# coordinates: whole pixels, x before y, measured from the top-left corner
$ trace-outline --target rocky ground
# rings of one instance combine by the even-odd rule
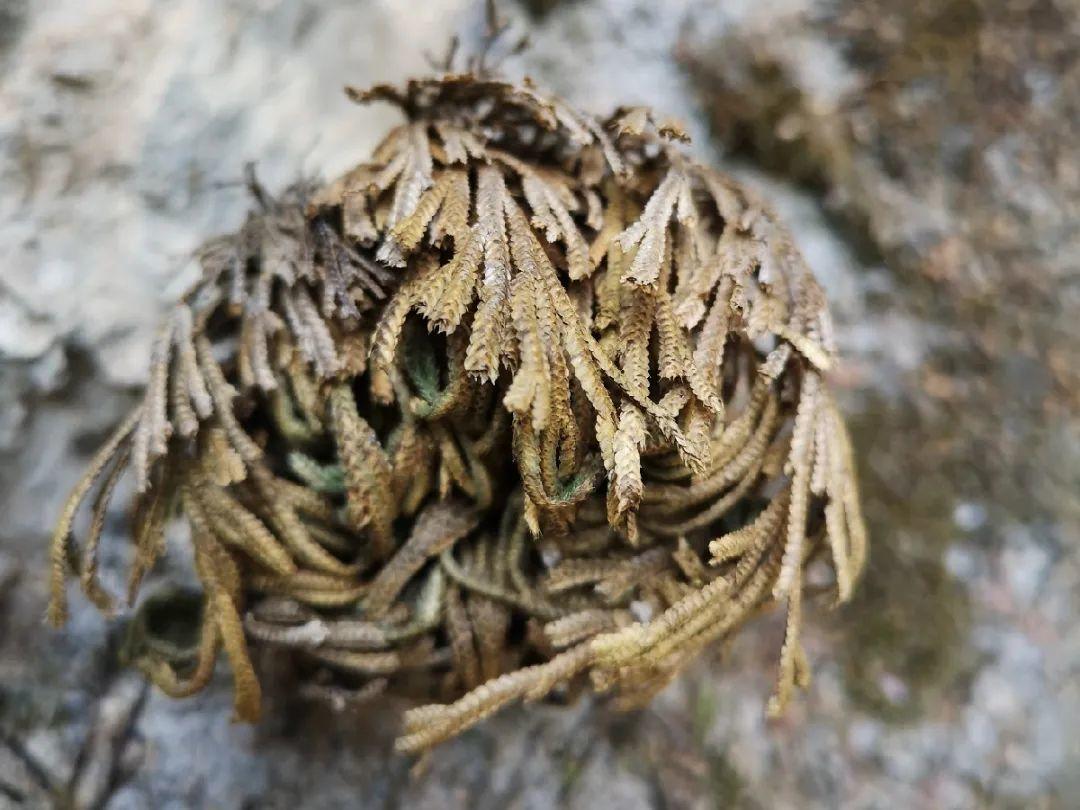
[[[476,37],[480,4],[459,0],[422,3],[260,0],[0,0],[0,807],[130,808],[545,807],[1073,807],[1080,804],[1080,504],[1079,357],[1080,267],[1080,7],[1072,0],[782,0],[776,3],[618,0],[503,3],[533,46],[508,63],[590,110],[643,102],[687,121],[697,152],[743,176],[775,201],[834,301],[846,363],[836,376],[856,434],[874,546],[870,570],[852,606],[811,616],[806,641],[816,680],[783,721],[768,725],[763,716],[782,628],[768,616],[669,688],[647,712],[618,717],[592,704],[513,710],[441,748],[418,767],[391,754],[395,707],[348,715],[298,703],[278,688],[268,719],[255,729],[230,724],[227,680],[195,699],[173,703],[117,665],[118,627],[81,608],[63,633],[44,627],[45,539],[68,487],[143,378],[155,318],[190,277],[189,251],[208,236],[240,224],[247,202],[240,178],[248,160],[272,189],[302,174],[329,176],[365,156],[394,118],[391,110],[354,108],[340,87],[416,75],[453,30]],[[115,542],[106,569],[123,566],[123,544]]]

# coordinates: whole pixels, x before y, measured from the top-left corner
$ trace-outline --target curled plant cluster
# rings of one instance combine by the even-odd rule
[[[648,700],[709,642],[727,636],[763,605],[778,603],[788,616],[772,710],[778,712],[809,672],[799,639],[805,565],[820,556],[835,574],[820,588],[845,601],[863,563],[866,545],[847,434],[823,378],[835,355],[824,294],[769,208],[728,177],[683,156],[678,127],[656,124],[644,108],[622,109],[605,122],[585,116],[532,88],[466,74],[350,93],[357,101],[392,101],[407,115],[367,162],[321,190],[297,189],[276,201],[255,190],[259,207],[240,231],[203,247],[203,278],[172,312],[157,338],[146,396],[101,450],[64,510],[53,544],[53,621],[63,621],[68,576],[104,611],[114,602],[96,575],[97,552],[109,499],[125,470],[135,479],[129,601],[165,547],[165,529],[179,510],[188,524],[202,595],[195,611],[200,627],[187,645],[147,636],[132,654],[134,663],[169,695],[189,695],[206,685],[222,649],[234,675],[236,716],[250,721],[259,715],[260,691],[248,645],[295,650],[305,691],[340,703],[368,700],[388,689],[436,702],[406,712],[400,750],[425,750],[517,699],[533,700],[589,684],[629,707]],[[74,515],[93,491],[89,528],[81,547],[71,539]]]

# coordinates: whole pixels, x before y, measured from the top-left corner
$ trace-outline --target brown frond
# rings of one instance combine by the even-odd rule
[[[129,602],[163,553],[171,520],[188,523],[201,595],[151,594],[136,609],[128,660],[170,696],[190,695],[207,685],[222,651],[234,678],[237,718],[256,719],[261,694],[249,643],[300,655],[298,691],[341,708],[403,692],[438,702],[408,711],[398,749],[417,753],[461,732],[512,701],[573,694],[589,683],[623,709],[644,704],[712,641],[729,637],[766,604],[783,605],[788,623],[770,712],[780,711],[810,674],[800,637],[807,560],[831,562],[837,602],[850,597],[868,552],[850,441],[824,375],[836,362],[833,329],[822,291],[770,207],[735,181],[679,152],[685,131],[634,107],[599,121],[534,88],[483,75],[453,74],[348,93],[357,102],[389,101],[408,119],[388,133],[370,159],[321,189],[293,188],[276,200],[257,189],[258,208],[235,234],[215,239],[198,252],[204,276],[170,314],[154,342],[144,400],[98,452],[64,508],[50,548],[52,622],[63,622],[68,577],[103,611],[112,606],[96,571],[110,502],[128,469],[134,481]],[[153,636],[150,614],[181,609],[192,631],[181,646]],[[72,537],[78,511],[91,500],[83,547]]]

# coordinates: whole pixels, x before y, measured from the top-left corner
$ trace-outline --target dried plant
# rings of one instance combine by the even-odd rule
[[[711,641],[728,636],[765,604],[786,610],[787,625],[771,712],[779,712],[809,672],[799,636],[805,565],[818,555],[832,564],[834,599],[847,600],[867,550],[848,438],[824,379],[835,352],[823,293],[770,208],[728,177],[683,155],[679,127],[655,122],[646,108],[621,109],[605,122],[585,116],[531,87],[468,74],[349,92],[357,102],[389,101],[408,119],[388,135],[372,158],[324,189],[294,189],[275,202],[256,188],[260,208],[240,230],[201,249],[203,278],[173,311],[157,337],[146,396],[97,455],[63,511],[52,545],[54,623],[65,620],[65,579],[77,577],[87,597],[105,611],[114,603],[97,577],[97,550],[111,493],[126,470],[135,481],[129,602],[165,547],[165,530],[178,511],[188,524],[202,591],[197,631],[182,644],[154,636],[146,619],[133,662],[169,695],[189,695],[206,685],[222,648],[234,675],[236,717],[257,719],[261,700],[249,644],[297,650],[306,693],[340,703],[370,700],[388,690],[441,701],[406,712],[399,750],[419,752],[464,730],[513,700],[535,700],[588,683],[626,707],[644,703]],[[95,489],[85,542],[72,541],[73,517]]]

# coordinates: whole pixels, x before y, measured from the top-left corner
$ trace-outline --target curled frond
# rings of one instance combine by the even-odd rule
[[[805,564],[814,557],[832,562],[837,601],[849,598],[867,554],[850,441],[823,374],[836,362],[825,296],[770,208],[733,180],[680,154],[681,128],[655,122],[645,108],[622,109],[606,122],[582,114],[533,87],[466,74],[348,92],[357,102],[389,101],[406,115],[367,161],[321,189],[298,188],[262,204],[237,233],[217,239],[200,251],[204,277],[177,306],[155,340],[144,399],[95,457],[62,513],[51,547],[52,621],[63,622],[69,576],[104,611],[113,603],[97,579],[109,503],[128,469],[134,480],[130,600],[166,549],[165,534],[174,515],[188,522],[201,589],[186,649],[143,638],[130,660],[169,695],[188,695],[205,686],[222,651],[234,676],[237,717],[257,718],[261,692],[250,645],[289,650],[302,657],[302,693],[341,708],[399,691],[443,701],[408,711],[398,750],[423,751],[514,701],[573,694],[587,682],[625,708],[648,700],[710,642],[730,635],[764,605],[778,604],[788,617],[772,711],[779,711],[809,675],[800,639]],[[79,507],[89,500],[89,528],[77,531]]]

